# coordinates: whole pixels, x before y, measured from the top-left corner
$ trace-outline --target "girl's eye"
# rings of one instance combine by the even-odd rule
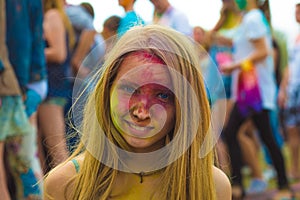
[[[124,92],[131,94],[133,94],[135,90],[135,88],[129,85],[122,85],[118,88],[120,89]]]
[[[172,100],[172,95],[171,94],[166,92],[161,92],[163,93],[159,93],[157,96],[160,100],[164,102],[168,102]]]
[[[168,99],[169,98],[169,94],[165,93],[159,93],[158,96],[159,98],[164,99]]]

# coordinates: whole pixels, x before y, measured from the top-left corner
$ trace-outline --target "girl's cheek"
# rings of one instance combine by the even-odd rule
[[[123,95],[119,95],[115,94],[116,95],[112,95],[111,100],[112,104],[112,108],[115,109],[116,112],[121,113],[128,112],[129,110],[129,98]]]

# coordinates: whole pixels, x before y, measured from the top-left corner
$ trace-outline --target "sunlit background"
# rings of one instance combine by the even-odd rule
[[[192,26],[196,26],[197,25],[209,30],[214,26],[219,17],[219,13],[221,8],[222,0],[169,0],[170,3],[175,7],[186,13]],[[298,30],[298,25],[295,21],[294,12],[295,14],[295,0],[269,0],[271,12],[272,24],[273,28],[282,31],[286,35],[289,45],[294,38]],[[102,31],[102,26],[105,19],[112,15],[117,15],[121,16],[125,14],[123,8],[118,5],[118,0],[67,0],[68,3],[75,4],[79,4],[82,2],[87,2],[91,3],[94,8],[95,12],[95,18],[94,23],[95,27],[98,31]],[[154,10],[153,6],[149,0],[137,0],[135,4],[135,11],[147,22],[151,22],[153,10]]]

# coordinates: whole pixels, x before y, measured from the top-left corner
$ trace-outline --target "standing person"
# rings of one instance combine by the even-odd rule
[[[234,48],[234,62],[225,64],[220,69],[225,73],[232,73],[233,79],[233,83],[232,87],[234,103],[233,108],[230,114],[229,120],[224,130],[224,136],[227,143],[231,160],[233,183],[233,193],[235,198],[240,198],[243,192],[242,177],[241,173],[242,161],[240,150],[240,146],[237,140],[237,134],[240,127],[245,122],[247,118],[251,118],[259,132],[262,140],[270,152],[273,163],[277,173],[278,188],[280,191],[278,195],[288,195],[289,186],[286,174],[284,161],[282,153],[275,141],[270,124],[269,113],[275,106],[276,91],[274,73],[274,65],[271,52],[272,48],[271,31],[266,19],[261,11],[257,7],[256,0],[236,0],[237,5],[241,10],[245,11],[242,21],[238,29],[238,33],[232,40]],[[251,96],[256,98],[254,102],[249,102],[250,98],[243,100],[243,93],[237,93],[242,89],[240,84],[241,78],[239,78],[241,73],[249,73],[248,69],[256,71],[257,83],[257,90],[252,91],[259,91],[259,95]]]
[[[37,182],[43,175],[37,155],[37,147],[36,143],[37,131],[37,120],[36,111],[41,101],[45,98],[47,91],[47,76],[45,63],[43,33],[42,25],[43,19],[42,0],[35,0],[31,1],[25,0],[20,1],[6,1],[6,43],[8,51],[9,60],[15,72],[24,99],[23,106],[25,112],[32,127],[28,133],[19,139],[11,140],[7,146],[8,165],[13,178],[13,183],[15,186],[15,192],[13,197],[17,199],[32,198],[40,198],[41,194],[41,190]],[[21,132],[28,131],[25,126]],[[11,108],[7,104],[7,108]]]
[[[190,25],[187,17],[184,13],[179,10],[171,5],[168,0],[150,0],[153,5],[154,5],[153,22],[155,24],[159,24],[161,25],[170,27],[188,36],[192,36],[192,29],[193,29]]]
[[[103,56],[105,51],[105,47],[99,46],[104,44],[103,40],[99,35],[95,29],[90,29],[86,27],[85,27],[81,30],[80,31],[79,36],[76,43],[76,47],[72,56],[71,61],[73,76],[77,76],[81,78],[82,78],[86,77],[92,68],[96,65],[98,60],[100,60]],[[85,12],[87,12],[94,21],[94,10],[91,4],[85,2],[80,4],[81,7],[84,8]],[[81,65],[84,59],[88,54],[89,52],[93,52],[94,53],[89,56],[89,59],[85,66],[85,67],[80,68]],[[76,23],[79,23],[77,22],[72,22],[75,23],[73,27],[76,27]]]
[[[25,112],[23,108],[23,103],[21,93],[18,82],[13,69],[9,61],[7,48],[6,43],[6,1],[1,0],[0,3],[0,64],[0,99],[1,103],[0,110],[0,192],[2,200],[10,200],[11,198],[8,190],[7,181],[7,174],[5,170],[4,155],[4,150],[6,143],[9,138],[20,137],[27,134],[31,132],[31,126]]]
[[[43,167],[46,172],[53,167],[64,161],[68,156],[65,134],[65,119],[64,110],[69,97],[70,98],[72,90],[71,86],[72,86],[70,78],[67,76],[70,69],[70,56],[75,43],[75,35],[71,24],[64,10],[64,6],[62,0],[44,0],[44,21],[43,25],[44,29],[44,38],[46,42],[45,54],[47,63],[49,86],[49,91],[46,100],[40,105],[38,113],[41,136],[42,140],[46,143],[44,147],[49,156],[47,159],[50,163],[48,163]]]
[[[204,83],[201,75],[197,68],[200,62],[192,42],[185,36],[169,28],[155,25],[148,25],[143,27],[135,27],[124,34],[109,53],[102,69],[95,74],[100,80],[91,80],[94,87],[90,92],[84,111],[82,126],[82,141],[70,159],[49,173],[45,180],[45,199],[173,199],[219,199],[226,200],[231,198],[231,190],[229,182],[225,174],[213,166],[213,150],[204,144],[203,149],[207,150],[207,154],[199,159],[199,148],[208,134],[210,121],[210,113]]]
[[[232,38],[236,35],[238,27],[241,21],[242,17],[242,13],[237,7],[234,0],[222,0],[222,7],[220,13],[220,17],[212,30],[208,32],[208,35],[219,34],[223,36],[228,38]],[[209,48],[208,49],[209,54],[214,62],[218,65],[218,69],[222,62],[227,62],[232,60],[233,48],[234,47],[222,44],[214,43],[214,41],[210,39],[207,39]],[[226,102],[226,108],[227,112],[225,120],[225,124],[227,123],[230,111],[232,107],[231,94],[231,90],[232,78],[230,74],[226,74],[222,73],[221,75],[224,86],[226,97],[225,99],[218,98],[216,103],[221,104]],[[216,146],[218,156],[220,163],[221,168],[229,175],[229,171],[230,166],[228,157],[227,148],[222,135]],[[216,77],[216,74],[213,75]]]
[[[145,23],[143,19],[134,11],[134,3],[137,1],[135,0],[118,0],[121,7],[123,7],[125,14],[121,19],[120,24],[118,28],[118,36],[119,38],[124,34],[130,29],[135,26],[145,25]]]
[[[103,62],[104,57],[106,53],[111,47],[113,41],[112,37],[117,35],[117,31],[120,23],[121,17],[114,15],[109,17],[104,21],[103,25],[103,29],[101,33],[99,33],[95,30],[94,32],[88,31],[83,31],[83,32],[78,43],[78,45],[74,52],[73,56],[71,61],[73,69],[78,73],[77,76],[81,78],[85,78],[93,69],[100,66]]]
[[[290,162],[291,162],[289,172],[291,177],[295,179],[299,179],[300,177],[299,155],[300,145],[299,147],[300,141],[300,66],[299,68],[300,60],[300,35],[298,35],[294,43],[294,47],[291,53],[289,62],[280,85],[280,88],[278,98],[278,104],[284,111],[285,126],[287,131],[287,145],[290,152],[291,157]],[[296,1],[295,10],[295,18],[298,24],[300,22],[300,1]]]
[[[80,4],[81,5],[73,5],[67,4],[66,0],[60,0],[64,2],[64,9],[72,25],[73,29],[75,33],[75,42],[74,51],[72,55],[71,62],[71,66],[73,67],[69,70],[69,74],[72,78],[73,77],[77,75],[82,57],[84,58],[86,49],[90,50],[90,46],[83,44],[78,48],[80,41],[86,41],[87,37],[90,41],[90,38],[97,39],[95,38],[94,38],[96,31],[93,24],[94,20],[94,10],[91,4],[85,2]],[[72,104],[70,99],[68,104]],[[67,105],[68,109],[65,110],[68,110],[70,106],[71,105]],[[92,42],[96,42],[96,40],[91,40]]]
[[[104,21],[102,33],[99,33],[95,30],[94,32],[85,30],[82,33],[76,49],[75,50],[71,60],[73,69],[77,69],[74,71],[77,72],[76,78],[74,84],[75,92],[78,85],[81,88],[83,84],[87,83],[88,77],[93,74],[92,72],[102,67],[104,60],[106,54],[107,54],[114,44],[121,18],[119,16],[113,15],[108,18]],[[79,141],[81,135],[77,135],[77,137],[72,137],[68,136],[67,141],[69,149],[71,152],[75,149],[76,145]],[[70,124],[73,124],[74,122],[72,118],[68,118],[70,122],[67,125],[69,129],[67,133],[72,135],[72,130]],[[71,107],[72,102],[70,98],[70,105],[67,107]]]
[[[78,42],[81,34],[83,30],[91,30],[91,31],[95,30],[93,23],[94,20],[92,15],[90,14],[88,9],[85,7],[81,5],[74,5],[68,4],[65,0],[61,0],[64,4],[64,8],[67,15],[72,25],[75,32],[76,38],[76,42]]]
[[[259,160],[255,158],[257,158],[259,154],[260,144],[256,137],[255,133],[256,131],[251,120],[247,120],[239,129],[238,137],[238,141],[240,144],[242,155],[243,160],[247,166],[249,166],[251,173],[251,180],[249,186],[247,189],[247,194],[255,194],[264,192],[267,188],[267,184],[263,177],[262,169]],[[222,0],[223,6],[221,10],[221,15],[219,20],[215,26],[212,31],[217,33],[225,37],[233,39],[238,33],[238,29],[243,15],[241,10],[239,10],[234,0]],[[210,50],[210,54],[217,64],[220,66],[222,65],[221,61],[224,62],[221,58],[228,57],[227,59],[232,60],[232,56],[234,52],[234,47],[216,43],[212,43]],[[229,115],[233,105],[231,98],[231,94],[232,74],[222,74],[223,81],[226,93],[226,99],[219,99],[219,101],[226,101],[228,113],[225,122],[225,127],[228,120]],[[224,137],[220,137],[222,138],[218,141],[217,150],[218,154],[220,157],[220,161],[221,165],[225,168],[227,172],[230,167],[228,156],[227,150],[226,143],[224,143]]]
[[[78,74],[82,78],[88,74],[88,70],[81,69],[81,72],[79,72],[81,62],[84,57],[84,50],[90,50],[88,44],[80,44],[79,45],[80,41],[84,41],[87,39],[85,38],[92,39],[96,32],[93,22],[94,22],[94,17],[93,19],[94,11],[90,9],[93,7],[88,3],[84,3],[77,5],[68,4],[66,0],[61,0],[64,5],[64,10],[70,21],[72,25],[73,29],[75,33],[75,41],[74,50],[71,55],[71,67],[68,71],[67,74],[71,79],[72,84],[74,88],[74,84],[75,78]],[[67,143],[69,151],[72,151],[72,147],[76,142],[78,140],[73,139],[70,141],[69,133],[72,132],[72,122],[68,116],[71,108],[72,99],[70,95],[67,100],[67,103],[64,110],[64,113],[67,119],[66,121]],[[94,40],[90,40],[94,42]],[[81,47],[78,46],[81,45]]]

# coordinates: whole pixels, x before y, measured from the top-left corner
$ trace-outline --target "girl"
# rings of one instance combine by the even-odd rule
[[[201,75],[197,69],[199,65],[199,59],[192,42],[186,37],[171,29],[156,25],[149,25],[144,27],[136,27],[124,34],[109,53],[103,66],[95,73],[95,77],[100,77],[98,81],[93,80],[88,88],[90,92],[83,113],[83,121],[76,126],[81,129],[82,137],[81,143],[70,159],[50,172],[45,181],[45,199],[192,199],[231,199],[231,193],[230,184],[225,174],[213,165],[213,153],[209,128],[210,124],[210,111],[203,80]],[[82,113],[76,112],[79,117]],[[201,156],[198,155],[201,148]]]

